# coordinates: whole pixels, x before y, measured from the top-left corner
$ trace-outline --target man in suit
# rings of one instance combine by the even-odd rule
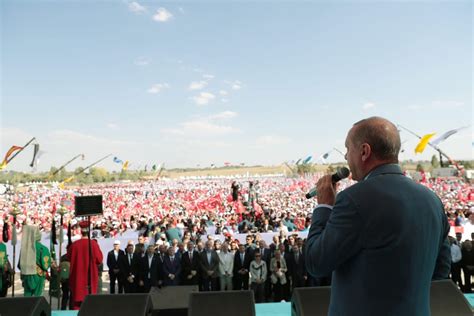
[[[159,264],[159,260],[155,254],[155,250],[153,245],[149,245],[147,249],[146,255],[142,258],[140,268],[139,286],[143,288],[143,293],[148,293],[153,286],[158,286],[158,273],[160,270]]]
[[[179,258],[176,254],[175,250],[173,246],[170,246],[167,251],[167,256],[165,256],[162,270],[163,272],[163,286],[172,286],[179,285],[181,274],[181,264]]]
[[[293,245],[291,254],[289,256],[290,263],[291,269],[290,274],[292,282],[292,290],[296,287],[304,287],[307,277],[304,254],[301,251],[298,245]]]
[[[113,250],[110,251],[107,256],[107,264],[109,271],[108,270],[110,281],[110,294],[115,294],[115,283],[118,282],[118,292],[119,294],[123,293],[123,282],[124,276],[121,270],[120,262],[125,254],[123,250],[120,249],[120,241],[115,239],[113,246]]]
[[[217,291],[217,280],[219,272],[218,267],[219,269],[219,258],[217,254],[213,249],[214,242],[211,240],[206,241],[206,247],[204,251],[200,254],[201,258],[200,263],[201,269],[202,283],[202,287],[203,291]]]
[[[134,259],[134,245],[129,243],[125,249],[125,254],[121,258],[119,264],[123,279],[124,291],[126,293],[136,293],[136,279],[138,279],[137,259],[136,255]]]
[[[265,281],[265,300],[270,303],[272,294],[271,291],[271,278],[269,277],[270,273],[269,268],[270,270],[271,253],[271,249],[267,247],[266,243],[263,239],[259,241],[259,247],[255,251],[260,253],[261,255],[262,261],[266,262],[267,270],[267,277]]]
[[[250,264],[253,259],[253,257],[249,254],[247,252],[244,244],[239,244],[239,248],[234,257],[233,276],[234,286],[234,290],[249,290],[249,272]]]
[[[199,269],[200,271],[199,253],[194,250],[194,242],[188,242],[187,246],[188,250],[183,254],[181,259],[182,271],[182,285],[198,285],[199,281]]]
[[[432,280],[448,278],[450,267],[450,250],[447,238],[449,227],[442,203],[433,192],[404,176],[398,162],[398,155],[400,148],[400,137],[396,125],[381,117],[371,117],[354,124],[347,136],[345,144],[347,149],[345,157],[352,172],[352,178],[359,182],[336,195],[336,188],[331,175],[324,176],[317,183],[317,197],[319,205],[313,212],[312,223],[307,239],[306,264],[309,273],[318,278],[333,271],[329,315],[430,315],[430,285]]]

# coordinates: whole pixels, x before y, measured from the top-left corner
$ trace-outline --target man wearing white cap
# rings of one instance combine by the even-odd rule
[[[120,249],[120,243],[119,239],[114,241],[113,249],[108,253],[107,260],[107,265],[109,270],[110,284],[110,294],[115,294],[115,284],[117,280],[118,286],[118,292],[119,294],[123,293],[123,283],[124,277],[121,271],[119,263],[125,255],[124,251]]]

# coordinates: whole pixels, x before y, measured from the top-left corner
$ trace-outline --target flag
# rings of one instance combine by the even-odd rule
[[[440,143],[444,141],[451,136],[460,131],[468,127],[469,126],[465,126],[457,129],[451,130],[446,132],[439,137],[437,138],[433,141],[430,143],[434,146],[436,146]]]
[[[301,163],[305,164],[309,163],[311,161],[312,157],[313,156],[309,156]]]
[[[8,162],[9,159],[11,155],[18,151],[22,150],[23,148],[24,147],[16,146],[12,146],[8,151],[5,156],[4,159],[0,165],[0,170],[2,170],[7,166]]]
[[[58,187],[63,190],[65,188],[65,184],[70,182],[74,179],[74,175],[72,176],[67,178],[63,181],[60,183]]]
[[[123,164],[123,161],[117,157],[114,157],[113,160],[114,164],[115,163]]]
[[[436,133],[430,133],[432,134],[427,134],[423,136],[418,144],[415,149],[415,153],[422,153],[427,145],[429,141],[435,134]]]
[[[125,163],[123,163],[122,170],[125,171],[127,170],[129,165],[129,161],[125,161]]]
[[[55,246],[57,243],[56,226],[56,222],[54,218],[53,218],[51,230],[51,241]]]
[[[2,235],[2,239],[4,243],[8,242],[9,241],[8,234],[8,223],[6,222],[4,222]]]
[[[62,244],[64,243],[64,239],[63,224],[63,216],[61,216],[60,221],[59,234],[58,239],[59,237],[59,243]]]
[[[157,170],[157,167],[155,163],[152,167],[152,170],[155,171]]]
[[[296,162],[295,164],[298,165],[302,159],[303,158],[299,158]]]
[[[144,172],[147,172],[148,167],[147,163],[144,168]]]
[[[68,245],[71,245],[72,243],[72,235],[71,224],[69,221],[68,226],[67,234],[68,240]]]
[[[16,246],[17,242],[17,231],[16,226],[14,223],[12,226],[12,238],[11,240],[12,246]]]
[[[330,153],[331,152],[329,152],[325,153],[322,157],[323,159],[327,159]]]
[[[232,164],[229,162],[224,162],[225,167],[226,166],[230,166]]]
[[[32,167],[33,168],[35,164],[36,160],[36,157],[39,151],[39,149],[40,145],[38,144],[34,144],[34,148],[32,162],[31,160],[30,167]]]

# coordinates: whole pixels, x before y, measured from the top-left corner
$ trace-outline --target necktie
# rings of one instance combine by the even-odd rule
[[[192,263],[192,252],[190,252],[189,255],[190,260]]]
[[[131,265],[131,259],[132,261],[131,255],[130,253],[128,257],[129,265]]]

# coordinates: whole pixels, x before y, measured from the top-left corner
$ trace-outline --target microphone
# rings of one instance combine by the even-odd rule
[[[337,169],[336,174],[335,172],[332,176],[332,182],[335,183],[339,181],[348,177],[350,173],[349,169],[345,167],[342,167]],[[308,199],[312,198],[317,195],[317,188],[315,187],[313,188],[304,196]]]

